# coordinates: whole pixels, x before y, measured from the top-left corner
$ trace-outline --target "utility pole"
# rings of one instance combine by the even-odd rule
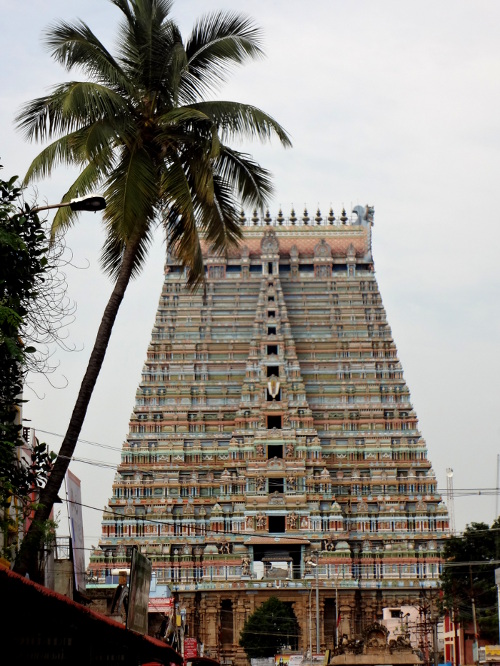
[[[495,571],[495,581],[497,589],[497,609],[499,625],[499,645],[500,643],[500,568],[496,568]]]
[[[319,559],[317,554],[316,556],[315,578],[316,588],[316,654],[320,654],[320,637],[319,614],[319,571],[318,573],[319,565]]]
[[[310,663],[312,666],[312,585],[309,590],[309,653]]]
[[[454,500],[453,475],[453,469],[447,468],[446,472],[447,478],[447,499],[450,528],[452,535],[455,535],[455,523]]]
[[[475,601],[474,594],[472,578],[472,568],[469,564],[470,582],[471,604],[472,608],[473,624],[474,637],[473,648],[473,659],[476,664],[478,664],[478,657],[479,659],[478,650],[478,633],[477,622]]]

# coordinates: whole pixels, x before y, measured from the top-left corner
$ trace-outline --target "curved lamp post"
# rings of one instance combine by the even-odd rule
[[[317,552],[312,555],[316,561],[310,560],[306,563],[314,568],[315,575],[316,611],[316,654],[320,654],[320,637],[319,614],[319,584],[318,569],[319,557]],[[311,664],[312,662],[312,653],[311,655]]]
[[[41,211],[65,207],[69,207],[74,211],[87,211],[94,212],[102,210],[106,207],[106,201],[104,197],[97,195],[91,195],[72,199],[68,202],[64,202],[56,204],[35,207],[30,211],[33,213],[37,213]]]

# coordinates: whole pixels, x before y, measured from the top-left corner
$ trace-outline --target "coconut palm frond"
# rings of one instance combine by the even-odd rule
[[[217,176],[214,176],[214,205],[210,207],[205,207],[202,212],[199,223],[203,230],[203,234],[210,246],[216,249],[218,248],[227,250],[238,243],[242,237],[242,232],[239,220],[239,211],[236,200],[234,198],[234,190],[229,182]]]
[[[98,84],[86,82],[70,82],[55,87],[49,95],[30,101],[22,107],[15,119],[16,127],[23,132],[26,139],[30,141],[45,141],[62,134],[74,131],[95,122],[99,122],[107,118],[122,118],[130,113],[126,103],[120,95],[105,87]]]
[[[186,44],[186,52],[188,60],[188,67],[183,78],[183,92],[185,101],[197,101],[211,91],[218,89],[219,85],[224,82],[235,66],[243,64],[246,60],[258,58],[264,56],[260,45],[261,41],[261,31],[250,18],[231,12],[216,12],[201,18],[195,25],[193,31]]]
[[[77,20],[74,24],[61,21],[50,26],[45,30],[43,40],[46,47],[55,61],[59,62],[69,71],[76,68],[86,73],[93,82],[105,82],[116,89],[128,88],[127,79],[119,63],[110,53],[85,23]]]
[[[142,147],[130,151],[124,148],[117,164],[108,177],[104,193],[107,203],[104,213],[104,219],[108,234],[126,241],[132,237],[146,233],[154,222],[158,203],[158,176],[156,167],[152,162],[150,156]]]
[[[248,155],[231,149],[226,146],[222,146],[219,158],[216,163],[214,168],[217,174],[225,181],[231,184],[232,190],[239,193],[242,205],[253,208],[262,209],[268,205],[273,191],[273,187],[270,172],[263,168]]]
[[[115,236],[108,235],[105,240],[101,253],[100,261],[105,271],[111,278],[116,279],[119,275],[125,251],[127,246],[127,242]],[[138,276],[142,270],[147,259],[148,252],[153,240],[153,227],[148,227],[139,240],[139,243],[134,256],[134,264],[131,277],[134,278]]]
[[[192,108],[203,113],[213,121],[218,128],[223,141],[231,140],[237,137],[244,136],[250,138],[255,138],[265,142],[277,137],[283,146],[287,148],[292,146],[289,135],[275,119],[256,107],[251,105],[219,100],[215,102],[202,102],[193,104]]]

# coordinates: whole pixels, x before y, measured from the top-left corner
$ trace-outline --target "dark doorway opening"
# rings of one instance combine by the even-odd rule
[[[221,644],[232,644],[234,640],[233,623],[233,605],[231,600],[225,599],[221,601]]]
[[[271,459],[275,457],[281,459],[283,458],[283,445],[268,445],[268,459]]]
[[[267,418],[267,429],[274,429],[272,428],[281,429],[282,427],[282,416],[280,415],[268,415]]]
[[[284,492],[284,478],[282,477],[271,477],[270,476],[268,485],[269,491],[269,493],[277,492],[282,493]]]
[[[285,516],[269,516],[269,533],[285,533]]]

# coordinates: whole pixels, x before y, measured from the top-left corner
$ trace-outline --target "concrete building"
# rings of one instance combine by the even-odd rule
[[[247,663],[237,639],[246,618],[271,594],[292,605],[300,627],[299,636],[290,638],[290,649],[315,652],[331,648],[340,637],[356,638],[383,616],[383,609],[414,605],[422,590],[438,586],[443,541],[448,535],[448,511],[439,493],[376,281],[371,246],[373,208],[356,205],[351,216],[297,214],[244,218],[244,237],[240,246],[222,257],[203,245],[207,286],[193,294],[186,289],[184,272],[171,254],[167,258],[163,288],[127,437],[102,523],[102,536],[89,564],[92,586],[112,584],[112,570],[125,569],[134,545],[152,560],[156,589],[170,587],[186,617],[187,631],[204,644],[205,654],[236,664]]]

